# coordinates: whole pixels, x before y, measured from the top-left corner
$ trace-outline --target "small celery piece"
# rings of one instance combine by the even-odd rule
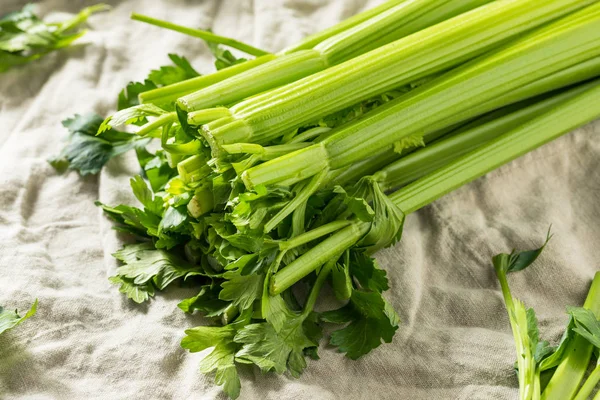
[[[202,39],[208,42],[225,45],[239,50],[251,55],[258,56],[268,55],[269,53],[265,51],[233,39],[217,35],[211,32],[197,29],[190,28],[165,21],[160,20],[147,16],[135,13],[132,12],[131,19],[150,24],[163,28],[179,32],[184,34]]]
[[[46,23],[33,13],[33,5],[27,5],[20,11],[12,12],[0,18],[0,73],[4,72],[9,69],[29,62],[38,59],[51,52],[68,46],[86,33],[86,29],[76,30],[81,24],[85,23],[92,14],[110,9],[107,4],[99,4],[82,9],[75,17],[65,21],[56,23]]]
[[[231,108],[232,119],[214,128],[206,124],[202,133],[212,143],[219,145],[237,142],[265,143],[289,131],[358,102],[415,80],[450,68],[487,51],[506,40],[592,3],[592,1],[554,0],[542,2],[531,0],[508,0],[488,4],[423,30],[316,74],[241,102]]]
[[[198,189],[186,207],[191,216],[195,218],[198,218],[212,211],[214,206],[213,193],[208,189]]]
[[[493,257],[493,263],[496,274],[501,286],[506,308],[507,309],[516,347],[519,385],[520,389],[520,400],[527,400],[539,399],[540,389],[538,362],[536,355],[540,343],[537,320],[535,313],[531,308],[527,309],[523,303],[512,296],[507,279],[508,274],[526,269],[537,259],[550,239],[549,232],[546,241],[540,248],[524,252],[507,254],[503,253]]]
[[[198,181],[203,178],[209,175],[213,171],[207,164],[206,158],[202,155],[193,155],[177,164],[177,170],[181,179],[187,184]]]
[[[18,314],[17,310],[13,311],[7,310],[0,306],[0,334],[15,327],[20,324],[27,319],[31,317],[35,314],[37,310],[38,300],[36,299],[28,312],[22,317]]]
[[[326,168],[337,169],[358,161],[386,148],[404,137],[414,134],[425,134],[432,125],[437,123],[436,130],[460,122],[454,117],[460,112],[463,120],[480,112],[474,106],[572,66],[600,55],[600,4],[596,4],[538,30],[498,51],[460,67],[381,107],[354,123],[341,128],[321,142],[307,148],[249,169],[242,177],[248,189],[258,185],[268,185],[290,180],[297,181],[308,178]],[[475,14],[486,5],[469,14]]]
[[[557,400],[572,399],[576,394],[588,368],[594,346],[583,333],[585,334],[585,330],[582,330],[580,323],[574,318],[576,327],[574,330],[577,334],[567,345],[562,359],[553,375],[542,394],[542,400]],[[597,273],[593,281],[587,298],[583,307],[591,312],[591,316],[597,320],[600,318],[600,273]]]

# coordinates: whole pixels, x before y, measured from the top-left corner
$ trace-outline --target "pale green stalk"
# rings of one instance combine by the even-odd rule
[[[244,101],[230,108],[231,116],[213,126],[209,124],[203,126],[202,134],[210,144],[215,156],[219,156],[219,145],[240,142],[266,143],[287,132],[356,103],[423,77],[448,69],[485,52],[506,40],[587,5],[593,1],[551,0],[541,3],[537,0],[503,0],[491,3],[438,24],[326,70]]]
[[[461,122],[454,117],[461,113],[463,120],[479,115],[478,105],[567,68],[600,55],[600,4],[595,4],[582,11],[564,18],[535,32],[500,50],[469,63],[375,110],[354,123],[344,126],[326,139],[312,146],[247,170],[241,177],[249,190],[257,185],[268,185],[282,182],[291,183],[305,179],[325,169],[338,169],[359,161],[370,155],[391,147],[394,142],[413,135],[421,135],[433,125],[438,129]]]

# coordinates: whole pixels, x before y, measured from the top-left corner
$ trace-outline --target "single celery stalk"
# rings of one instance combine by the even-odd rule
[[[293,82],[364,53],[372,49],[374,43],[383,45],[456,15],[462,11],[474,8],[492,0],[405,0],[365,21],[322,42],[312,49],[300,50],[279,56],[270,62],[249,70],[216,84],[186,95],[177,100],[178,107],[188,112],[200,110],[218,105],[228,105],[261,92]]]
[[[480,177],[492,170],[572,130],[600,117],[600,84],[597,82],[587,90],[565,101],[521,126],[502,135],[430,174],[412,183],[390,195],[390,199],[406,214],[412,213],[455,189]],[[301,256],[272,276],[270,282],[270,291],[272,295],[279,294],[319,267],[323,263],[350,248],[360,240],[369,229],[370,223],[355,221],[319,243]],[[570,357],[559,366],[563,378],[556,378],[562,385],[577,377],[579,362],[579,350],[585,350],[585,346],[579,342],[574,349],[577,353]],[[595,298],[595,307],[600,307],[600,300]],[[567,396],[559,397],[561,399],[572,398]]]
[[[557,400],[572,399],[576,394],[586,372],[593,352],[593,345],[581,336],[576,334],[574,338],[569,344],[565,351],[565,357],[560,363],[542,394],[542,400]],[[587,298],[584,304],[584,308],[591,310],[596,316],[596,318],[600,318],[600,273],[597,273],[593,281]],[[596,101],[596,108],[600,97],[596,97],[594,101]]]
[[[230,108],[231,119],[214,127],[205,124],[202,134],[212,144],[222,145],[237,142],[265,143],[289,131],[341,109],[419,78],[448,69],[485,52],[510,38],[588,5],[594,1],[554,0],[540,2],[536,0],[505,0],[493,2],[418,32],[321,72],[246,100]],[[218,148],[213,147],[213,151],[218,154]]]
[[[451,18],[491,2],[492,0],[433,1],[427,2],[409,1],[404,2],[400,6],[379,15],[371,20],[368,25],[353,28],[320,43],[314,47],[327,59],[329,65],[336,65],[372,50],[402,38],[427,27],[432,26]],[[384,20],[397,19],[393,12],[403,11],[405,15],[401,19],[401,26],[397,21],[389,22]],[[352,40],[343,40],[344,37]],[[360,35],[355,34],[360,30]]]
[[[242,177],[247,187],[303,180],[325,169],[337,169],[356,162],[389,146],[407,136],[422,134],[435,124],[436,130],[462,122],[454,116],[459,113],[464,121],[481,113],[477,106],[514,90],[584,61],[600,56],[600,3],[583,10],[544,27],[521,39],[504,47],[500,50],[470,62],[375,110],[363,118],[342,128],[324,140],[312,146],[247,170]]]
[[[600,362],[599,362],[589,376],[573,400],[587,400],[593,391],[600,381]]]

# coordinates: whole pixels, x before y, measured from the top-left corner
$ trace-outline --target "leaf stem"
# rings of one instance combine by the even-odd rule
[[[142,126],[136,133],[140,136],[145,136],[153,131],[162,127],[166,125],[178,121],[177,112],[166,113],[161,115],[152,121]]]
[[[304,309],[302,313],[304,317],[307,317],[313,310],[320,292],[324,284],[327,277],[330,273],[333,267],[337,261],[337,258],[332,258],[325,264],[319,273],[316,280],[313,285],[310,292],[305,304]]]
[[[354,222],[321,242],[272,276],[270,280],[270,291],[271,295],[275,295],[279,294],[325,263],[354,245],[367,233],[370,227],[370,223]]]
[[[337,231],[346,227],[352,223],[351,221],[346,221],[338,220],[327,224],[311,230],[293,238],[279,243],[280,250],[289,250],[311,242],[312,241]]]
[[[191,36],[199,38],[209,42],[225,45],[239,50],[253,56],[262,56],[270,53],[247,44],[241,42],[234,39],[214,34],[208,31],[190,28],[169,22],[132,12],[131,19],[182,33]]]

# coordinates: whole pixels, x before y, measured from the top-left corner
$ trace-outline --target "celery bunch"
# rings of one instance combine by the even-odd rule
[[[138,239],[114,254],[123,263],[111,281],[132,300],[142,303],[173,284],[185,282],[198,288],[198,294],[178,304],[184,312],[200,312],[219,325],[190,328],[181,345],[193,352],[213,348],[201,363],[201,373],[211,373],[231,398],[240,395],[239,364],[254,364],[264,372],[288,373],[297,378],[307,366],[306,357],[316,358],[324,324],[336,324],[328,341],[353,360],[392,340],[401,321],[383,294],[388,288],[386,273],[370,255],[400,240],[405,217],[462,185],[600,116],[600,4],[590,0],[530,0],[462,1],[406,0],[388,2],[275,55],[234,40],[137,15],[133,18],[208,40],[217,58],[217,72],[200,77],[183,57],[171,56],[175,65],[153,71],[144,82],[132,83],[120,94],[118,112],[103,122],[97,117],[78,117],[64,123],[72,133],[70,145],[56,161],[91,173],[116,154],[135,148],[143,173],[131,179],[132,190],[142,206],[97,204],[115,221],[115,228]],[[321,289],[329,283],[342,307],[324,312],[315,311]],[[220,46],[227,45],[257,56],[254,60],[239,60]],[[160,141],[160,149],[152,153],[145,148],[152,141]],[[135,134],[114,130],[122,125],[134,126]]]

